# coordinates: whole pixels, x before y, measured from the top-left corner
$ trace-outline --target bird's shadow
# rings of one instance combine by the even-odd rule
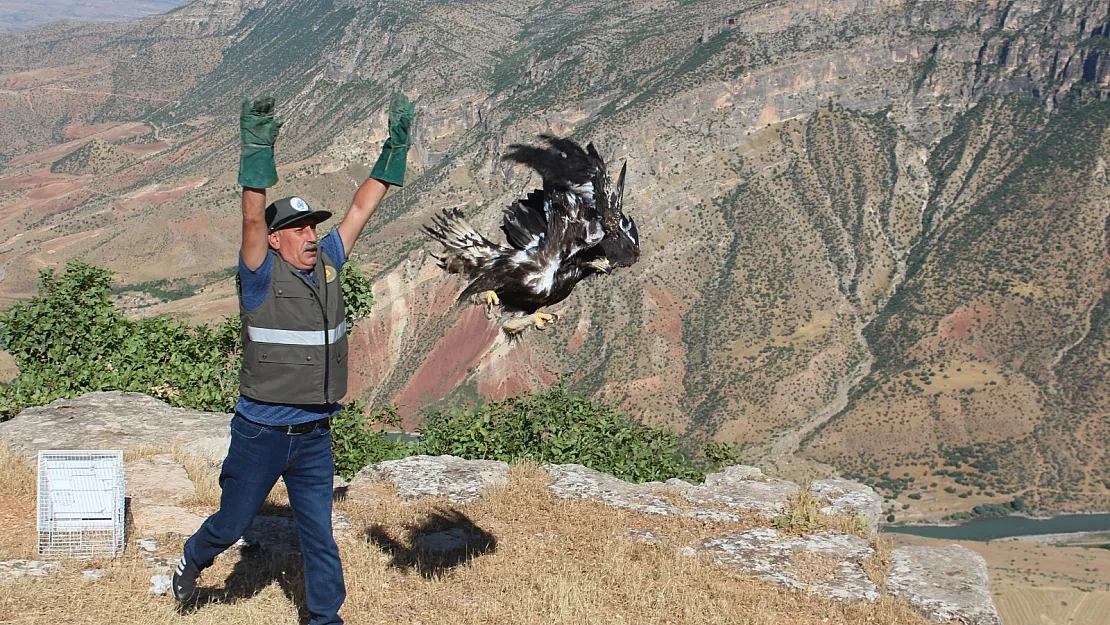
[[[375,524],[366,529],[365,538],[391,557],[390,566],[406,570],[414,570],[426,578],[436,577],[481,555],[494,552],[497,547],[497,538],[476,524],[463,513],[454,509],[434,511],[421,522],[407,529],[403,541],[391,535],[383,526]]]

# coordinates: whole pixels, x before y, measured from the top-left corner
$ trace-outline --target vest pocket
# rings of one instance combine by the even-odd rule
[[[292,352],[282,349],[262,349],[259,353],[259,363],[266,363],[300,365],[311,365],[315,362],[311,355],[304,352]]]

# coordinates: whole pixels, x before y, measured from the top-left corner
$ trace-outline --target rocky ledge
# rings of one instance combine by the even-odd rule
[[[210,463],[221,460],[227,448],[229,415],[177,409],[144,395],[111,392],[91,394],[28,410],[0,426],[0,439],[31,457],[40,449],[98,449],[177,448],[181,453],[144,456],[127,463],[127,490],[136,531],[142,536],[192,533],[203,519],[187,509],[196,489],[178,458],[189,455]],[[859,531],[847,533],[825,529],[808,533],[766,527],[722,534],[691,545],[671,545],[645,530],[629,528],[629,538],[709,558],[718,565],[789,587],[846,601],[874,601],[884,592],[867,573],[867,566],[876,555],[867,533],[877,527],[882,499],[869,487],[840,478],[810,483],[809,492],[822,514],[854,518]],[[733,466],[708,476],[701,485],[678,480],[637,485],[577,464],[543,466],[550,477],[548,487],[553,497],[586,500],[647,515],[679,515],[707,521],[734,521],[743,518],[775,519],[792,511],[802,490],[796,483],[766,476],[756,467]],[[884,591],[909,602],[931,622],[961,622],[967,625],[1000,625],[1000,618],[989,594],[986,562],[975,552],[955,545],[942,548],[904,547],[893,549]],[[503,462],[461,459],[449,456],[416,456],[368,466],[340,488],[353,500],[372,496],[374,483],[391,483],[403,497],[442,497],[461,505],[481,498],[484,489],[508,482],[510,466]],[[241,542],[240,549],[249,549],[260,543],[272,553],[294,553],[300,550],[289,518],[260,516]],[[60,567],[51,561],[0,562],[0,581],[51,574]],[[466,548],[467,535],[445,532],[432,536],[435,550]],[[152,592],[164,592],[166,562],[151,558]],[[332,516],[338,541],[357,535],[342,514]],[[94,582],[98,571],[89,571],[85,577]]]

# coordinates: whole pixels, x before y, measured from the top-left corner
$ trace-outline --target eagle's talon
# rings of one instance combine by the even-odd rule
[[[485,292],[485,298],[487,317],[491,319],[494,318],[494,314],[495,306],[500,306],[500,301],[495,291],[491,290]]]
[[[547,325],[555,323],[558,317],[557,315],[537,312],[533,314],[534,320],[534,325],[539,330],[545,330]]]

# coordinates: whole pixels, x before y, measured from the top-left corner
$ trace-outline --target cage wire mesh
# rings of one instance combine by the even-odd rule
[[[122,552],[124,544],[125,502],[125,481],[122,451],[78,450],[53,450],[38,452],[38,554],[45,556],[82,558],[101,557],[113,557]]]

